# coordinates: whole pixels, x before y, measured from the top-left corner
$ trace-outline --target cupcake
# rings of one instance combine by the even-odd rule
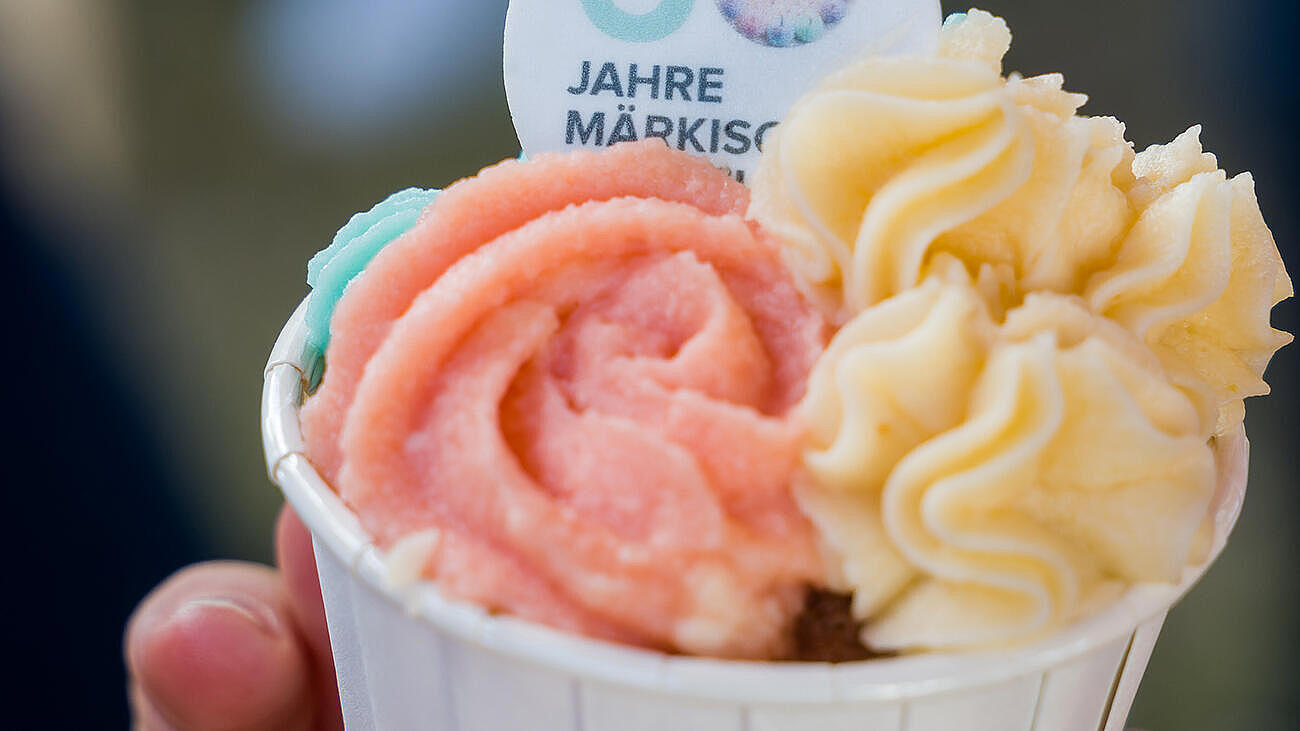
[[[770,138],[749,188],[657,139],[502,163],[440,191],[405,190],[353,219],[308,267],[313,292],[286,329],[268,367],[264,422],[270,472],[313,531],[348,724],[381,728],[845,728],[1094,729],[1121,725],[1165,612],[1217,556],[1238,511],[1245,481],[1244,398],[1267,393],[1262,371],[1288,336],[1269,327],[1269,310],[1292,290],[1246,174],[1228,179],[1191,130],[1171,143],[1135,154],[1116,119],[1078,116],[1084,97],[1064,91],[1061,76],[1002,76],[1010,34],[1002,20],[977,10],[947,21],[935,57],[860,60],[809,89]]]

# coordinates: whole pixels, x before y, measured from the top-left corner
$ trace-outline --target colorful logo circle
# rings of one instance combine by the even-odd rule
[[[789,47],[812,43],[824,36],[827,31],[844,19],[849,11],[852,0],[716,0],[719,10],[737,32],[752,41],[771,47]]]
[[[675,32],[684,24],[693,8],[695,0],[662,0],[654,9],[642,14],[632,14],[618,7],[613,0],[581,0],[585,12],[594,25],[611,37],[630,42],[650,42],[659,40]]]

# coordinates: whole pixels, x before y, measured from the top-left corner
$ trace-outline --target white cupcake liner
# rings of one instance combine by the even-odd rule
[[[491,616],[474,605],[444,598],[429,581],[397,587],[361,524],[306,460],[298,419],[304,385],[319,362],[317,354],[305,352],[302,305],[281,332],[265,372],[262,425],[269,474],[312,533],[346,725],[350,729],[469,731],[807,731],[1121,731],[1168,609],[1187,592],[1220,553],[1239,514],[1245,490],[1248,446],[1243,429],[1218,441],[1219,485],[1212,549],[1206,562],[1186,569],[1180,585],[1138,585],[1098,613],[1036,644],[1005,651],[952,654],[928,654],[844,664],[739,662],[671,656],[586,639],[509,617]]]

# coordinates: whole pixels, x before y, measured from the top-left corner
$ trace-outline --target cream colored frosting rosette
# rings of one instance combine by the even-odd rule
[[[790,243],[792,264],[808,292],[840,323],[870,305],[919,283],[935,253],[946,251],[967,262],[1004,264],[1020,290],[1046,289],[1077,291],[1088,273],[1104,265],[1117,238],[1133,219],[1123,186],[1131,184],[1132,149],[1123,141],[1123,126],[1114,119],[1075,116],[1087,97],[1063,92],[1061,75],[1002,79],[1000,59],[1011,43],[1005,22],[974,10],[964,22],[946,25],[941,34],[941,54],[933,58],[873,58],[834,74],[796,104],[770,141],[754,177],[751,215]]]
[[[1229,179],[1212,155],[1201,152],[1197,127],[1170,143],[1135,155],[1117,119],[1076,115],[1086,96],[1064,92],[1061,75],[1002,78],[1000,58],[1010,47],[1010,33],[1002,19],[974,10],[942,29],[939,55],[929,58],[871,58],[834,74],[796,104],[772,138],[754,177],[750,215],[787,241],[790,263],[803,287],[835,322],[844,323],[866,308],[922,282],[938,253],[952,254],[973,273],[992,265],[997,289],[992,304],[1001,309],[1038,290],[1083,295],[1093,310],[1117,321],[1149,343],[1181,386],[1194,393],[1206,417],[1205,434],[1224,433],[1242,421],[1244,397],[1268,393],[1261,376],[1273,352],[1292,339],[1269,326],[1269,310],[1293,292],[1275,243],[1261,215],[1249,173]]]
[[[1215,463],[1193,400],[1169,381],[1159,361],[1128,331],[1088,310],[1081,298],[1053,293],[1032,294],[997,323],[982,296],[955,263],[943,273],[862,313],[838,333],[813,375],[803,411],[813,430],[805,464],[810,482],[799,490],[801,504],[817,522],[841,570],[840,587],[854,593],[854,613],[867,621],[863,639],[874,648],[894,650],[976,647],[1028,640],[1053,629],[1115,595],[1120,586],[1134,581],[1176,581],[1191,553],[1215,488]]]
[[[796,279],[840,329],[812,375],[801,412],[810,429],[799,500],[822,532],[838,588],[851,592],[867,645],[887,650],[970,648],[1033,640],[1098,607],[1134,581],[1175,582],[1197,551],[1216,482],[1214,438],[1240,426],[1246,397],[1268,392],[1261,375],[1273,353],[1291,338],[1269,326],[1269,310],[1293,291],[1247,174],[1230,179],[1200,147],[1198,128],[1135,156],[1118,120],[1077,115],[1086,97],[1065,92],[1060,75],[1002,78],[1000,66],[1011,36],[1004,22],[980,10],[945,25],[937,57],[865,60],[834,75],[796,104],[766,150],[755,176],[750,215],[782,238]]]
[[[1270,309],[1294,293],[1273,238],[1260,212],[1252,176],[1246,172],[1230,179],[1219,169],[1215,155],[1202,152],[1198,125],[1167,145],[1154,146],[1136,156],[1133,167],[1138,179],[1129,196],[1140,216],[1121,242],[1112,265],[1089,281],[1085,294],[1092,308],[1123,324],[1145,340],[1186,387],[1207,389],[1218,416],[1214,431],[1219,435],[1238,425],[1244,417],[1244,399],[1270,392],[1262,374],[1275,351],[1290,342],[1293,336],[1270,327]]]

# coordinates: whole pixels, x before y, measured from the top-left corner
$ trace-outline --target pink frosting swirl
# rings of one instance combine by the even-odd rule
[[[711,167],[652,141],[603,151],[504,163],[453,186],[429,208],[414,229],[384,250],[349,288],[334,315],[326,376],[301,414],[310,456],[384,547],[424,534],[421,570],[449,593],[533,620],[597,636],[665,650],[733,657],[778,656],[806,586],[823,580],[813,532],[789,494],[803,429],[790,413],[825,342],[826,324],[796,292],[772,243],[738,216],[747,203],[745,190]]]

